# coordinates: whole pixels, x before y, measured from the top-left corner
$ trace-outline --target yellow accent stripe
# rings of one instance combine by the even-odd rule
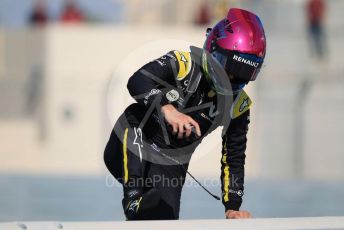
[[[128,128],[126,128],[125,131],[123,141],[123,158],[124,174],[124,183],[127,183],[128,181],[128,165],[127,148],[127,140],[128,132]]]
[[[224,165],[225,163],[224,172],[224,176],[223,180],[224,188],[224,202],[227,202],[229,199],[229,190],[230,178],[229,165],[227,163],[227,154],[228,156],[227,149],[227,136],[225,139],[224,149],[225,153],[222,158],[222,161]]]

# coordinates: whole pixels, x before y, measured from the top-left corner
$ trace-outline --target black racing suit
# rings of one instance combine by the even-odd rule
[[[179,219],[180,198],[188,164],[195,149],[204,137],[219,126],[225,126],[222,138],[221,177],[222,187],[222,199],[225,209],[239,210],[242,202],[244,175],[245,153],[249,120],[249,109],[251,101],[244,91],[240,91],[232,97],[218,95],[212,91],[202,71],[200,63],[201,57],[197,52],[189,52],[171,51],[165,55],[145,65],[135,73],[128,81],[128,90],[137,102],[129,106],[117,121],[106,147],[104,157],[106,165],[114,177],[124,185],[124,195],[130,187],[129,181],[144,178],[151,178],[149,182],[135,183],[130,186],[138,187],[144,192],[153,186],[161,191],[162,199],[158,207],[139,219]],[[178,139],[172,132],[160,111],[161,105],[172,104],[180,111],[192,117],[200,125],[202,136],[198,137],[193,133],[190,138]],[[177,186],[173,186],[166,181],[178,178]],[[158,180],[157,174],[164,177],[156,182],[154,178]]]

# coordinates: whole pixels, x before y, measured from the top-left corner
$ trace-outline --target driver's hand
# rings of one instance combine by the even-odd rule
[[[194,126],[196,133],[196,135],[200,137],[201,135],[201,131],[198,123],[189,116],[182,113],[177,110],[173,105],[169,104],[161,107],[161,112],[164,114],[166,122],[171,125],[173,129],[173,134],[178,134],[178,138],[181,139],[184,137],[184,133],[185,133],[185,137],[189,137],[191,135],[192,129]]]
[[[225,214],[227,220],[228,219],[239,219],[252,218],[251,214],[247,211],[239,211],[231,210],[227,210]]]

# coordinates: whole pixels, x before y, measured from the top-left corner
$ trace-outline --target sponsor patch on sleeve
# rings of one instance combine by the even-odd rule
[[[234,101],[233,104],[231,108],[231,118],[234,119],[238,117],[250,109],[252,102],[250,98],[246,93],[243,89]]]

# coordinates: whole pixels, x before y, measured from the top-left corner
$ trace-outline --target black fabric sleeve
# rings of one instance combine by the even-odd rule
[[[153,61],[148,63],[141,68],[132,75],[129,80],[127,86],[130,94],[137,102],[142,104],[148,107],[153,103],[158,103],[162,106],[170,103],[166,97],[166,93],[176,87],[175,76],[178,70],[178,62],[173,52],[173,50],[165,55]]]
[[[222,153],[221,166],[222,198],[222,203],[224,204],[226,212],[228,209],[234,210],[239,210],[242,202],[242,198],[244,189],[244,177],[245,153],[247,140],[247,136],[249,120],[249,115],[250,109],[240,116],[232,120],[225,134],[222,138]]]

